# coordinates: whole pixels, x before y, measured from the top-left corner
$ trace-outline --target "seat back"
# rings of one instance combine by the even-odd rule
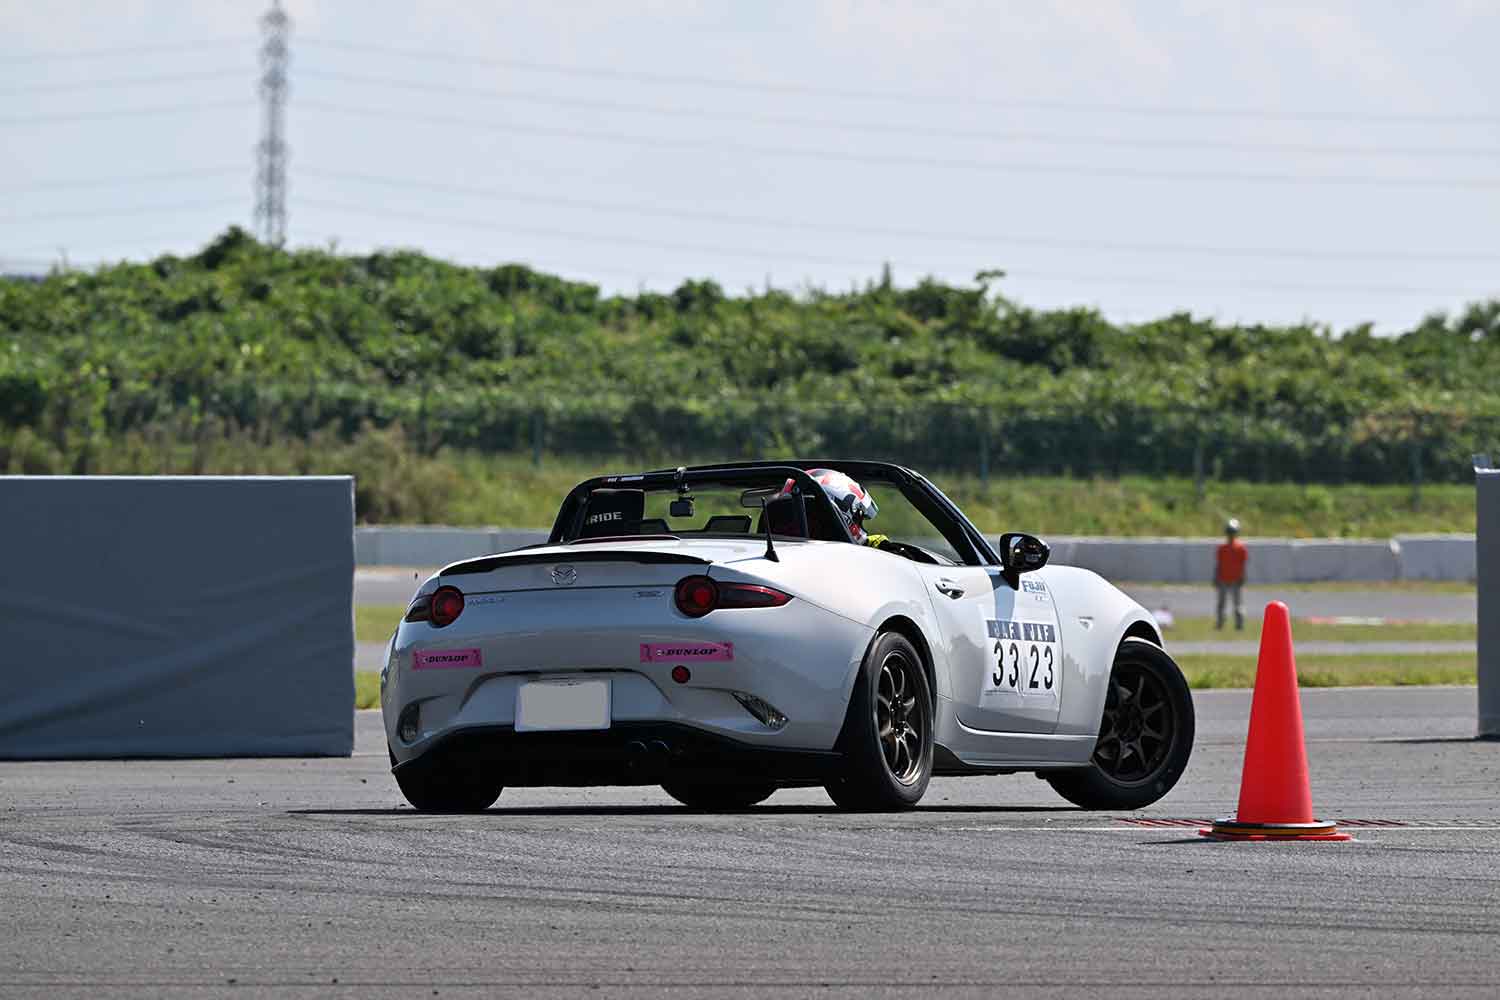
[[[579,538],[597,538],[624,534],[634,529],[644,514],[645,498],[643,490],[616,489],[598,489],[590,493]]]

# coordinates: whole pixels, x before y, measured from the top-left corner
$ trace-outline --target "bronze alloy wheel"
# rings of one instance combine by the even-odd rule
[[[881,663],[874,706],[875,727],[887,768],[895,779],[903,785],[912,785],[922,773],[922,746],[931,726],[931,708],[926,698],[917,696],[921,686],[913,674],[922,668],[910,660],[903,650],[891,650]]]
[[[867,811],[909,809],[921,799],[930,781],[934,757],[934,702],[923,662],[914,644],[904,635],[892,631],[878,634],[866,652],[852,691],[845,722],[836,747],[843,759],[838,772],[824,784],[829,795],[840,808]]]

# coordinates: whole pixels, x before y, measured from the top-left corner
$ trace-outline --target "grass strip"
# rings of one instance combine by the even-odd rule
[[[1334,581],[1286,583],[1265,583],[1252,580],[1245,585],[1247,589],[1293,592],[1369,592],[1447,595],[1454,594],[1474,596],[1478,591],[1473,581],[1416,580]],[[1154,591],[1177,592],[1203,591],[1212,594],[1213,590],[1211,583],[1169,583],[1145,581],[1113,581],[1117,587],[1130,592],[1139,589],[1150,589]]]
[[[355,639],[360,642],[386,642],[395,630],[405,611],[405,607],[400,605],[355,605]]]
[[[380,704],[380,674],[375,671],[355,671],[354,675],[355,685],[355,709],[361,709],[377,708]]]
[[[1382,625],[1346,625],[1313,623],[1293,619],[1293,638],[1299,641],[1473,641],[1477,639],[1477,624],[1473,622],[1417,622]],[[1259,641],[1259,621],[1251,620],[1243,632],[1231,629],[1215,630],[1211,618],[1181,618],[1166,633],[1167,644],[1217,639]],[[362,642],[386,642],[405,611],[401,605],[358,605],[355,610],[356,640]]]
[[[1382,655],[1313,655],[1296,657],[1299,685],[1304,687],[1460,685],[1475,684],[1478,658],[1473,654]],[[1217,654],[1185,654],[1176,658],[1192,688],[1197,690],[1253,687],[1257,665],[1255,657]]]
[[[1292,628],[1294,641],[1390,642],[1395,641],[1477,641],[1477,622],[1414,622],[1379,625],[1314,623],[1293,618]],[[1212,618],[1180,618],[1164,634],[1168,645],[1179,642],[1214,640],[1238,640],[1259,642],[1261,621],[1251,619],[1243,631],[1233,630],[1232,623],[1221,630],[1215,629]]]

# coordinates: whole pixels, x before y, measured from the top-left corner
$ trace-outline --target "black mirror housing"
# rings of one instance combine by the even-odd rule
[[[999,538],[1000,559],[1005,578],[1014,589],[1019,589],[1019,574],[1037,570],[1046,565],[1050,556],[1050,546],[1037,536],[1016,532],[1007,532]]]

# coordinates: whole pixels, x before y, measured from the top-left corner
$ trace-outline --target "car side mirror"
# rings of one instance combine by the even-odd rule
[[[999,538],[1000,559],[1005,578],[1014,589],[1019,589],[1019,574],[1037,570],[1046,565],[1050,556],[1050,545],[1034,535],[1010,531]]]

